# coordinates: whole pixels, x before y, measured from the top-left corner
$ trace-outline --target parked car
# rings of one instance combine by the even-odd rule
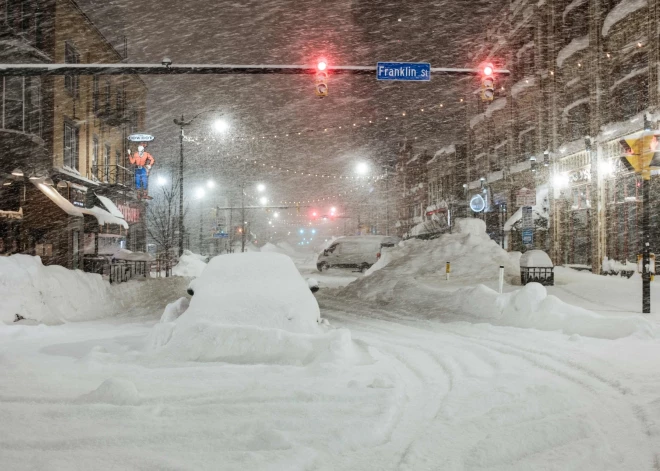
[[[350,236],[339,238],[334,242],[318,256],[317,263],[317,270],[322,271],[332,268],[357,268],[364,272],[374,264],[378,259],[381,247],[396,245],[399,241],[398,237],[388,236]]]

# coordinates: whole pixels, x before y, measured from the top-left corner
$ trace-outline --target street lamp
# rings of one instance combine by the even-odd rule
[[[265,191],[266,187],[263,183],[261,183],[257,185],[257,191],[260,192],[260,193]]]
[[[216,183],[212,180],[208,180],[206,186],[210,189],[214,188],[216,185]]]
[[[189,120],[185,122],[184,115],[181,115],[181,120],[174,118],[173,123],[180,127],[180,151],[179,174],[179,222],[178,226],[179,232],[179,257],[183,254],[184,221],[183,206],[183,200],[184,182],[183,173],[184,151],[184,128],[191,125],[194,121],[197,118],[203,114],[213,112],[223,112],[220,110],[206,110],[199,113]],[[220,126],[218,125],[219,121],[216,121],[215,129],[218,131],[223,132],[229,128],[229,125],[226,121],[222,120],[225,124]]]
[[[266,205],[268,202],[268,201],[267,197],[263,196],[265,197],[261,197],[260,200],[259,200],[262,205]]]
[[[361,162],[356,165],[356,169],[355,169],[357,174],[362,176],[366,175],[369,171],[369,167],[367,163],[363,162]]]
[[[158,176],[157,180],[157,184],[160,186],[164,186],[167,182],[167,179],[163,176]]]

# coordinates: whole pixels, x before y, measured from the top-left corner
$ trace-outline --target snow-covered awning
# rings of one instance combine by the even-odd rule
[[[107,211],[114,216],[123,219],[125,219],[123,214],[113,202],[108,198],[104,196],[94,193],[101,202]]]
[[[10,211],[0,210],[0,219],[19,220],[23,219],[23,212],[21,207],[18,211]]]
[[[59,193],[51,186],[39,181],[30,180],[30,182],[62,210],[69,215],[79,217],[83,217],[84,213],[82,209],[73,205],[71,202]]]
[[[548,208],[544,206],[543,201],[547,199],[549,191],[547,185],[542,185],[536,188],[536,205],[532,207],[532,215],[534,220],[541,219],[549,219]],[[505,232],[511,231],[516,223],[522,219],[522,206],[508,219],[504,225],[503,230]]]
[[[605,37],[609,34],[611,28],[617,23],[636,11],[648,6],[648,0],[622,0],[610,11],[603,22],[602,31],[602,36]]]
[[[128,224],[123,218],[119,218],[111,214],[107,211],[101,208],[95,206],[91,208],[80,208],[81,212],[85,214],[94,216],[98,220],[99,225],[112,224],[121,226],[128,230]]]

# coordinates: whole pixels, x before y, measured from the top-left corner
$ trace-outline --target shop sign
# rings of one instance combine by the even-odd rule
[[[522,232],[522,241],[523,245],[527,247],[531,247],[533,244],[533,229],[523,229]]]
[[[516,206],[536,206],[536,192],[534,189],[530,189],[523,187],[516,192]]]
[[[132,207],[129,205],[120,204],[116,205],[124,217],[125,221],[129,223],[134,223],[139,222],[140,218],[140,209]]]
[[[569,173],[569,183],[578,183],[589,182],[591,179],[591,172],[589,168],[585,168]]]
[[[522,208],[522,228],[525,229],[533,229],[534,225],[533,220],[532,207],[530,206],[525,206],[523,207]]]

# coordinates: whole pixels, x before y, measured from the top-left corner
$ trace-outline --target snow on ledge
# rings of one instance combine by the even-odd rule
[[[623,0],[614,7],[606,17],[603,23],[602,32],[603,37],[607,36],[614,25],[622,20],[629,15],[640,9],[647,7],[647,0]]]
[[[507,98],[499,98],[491,103],[485,111],[473,117],[470,121],[470,127],[473,128],[487,118],[490,118],[494,112],[501,110],[505,108],[507,104]]]
[[[576,53],[589,47],[589,39],[588,35],[581,38],[577,38],[572,40],[568,45],[561,49],[557,56],[557,63],[558,67],[562,67],[564,62]]]

